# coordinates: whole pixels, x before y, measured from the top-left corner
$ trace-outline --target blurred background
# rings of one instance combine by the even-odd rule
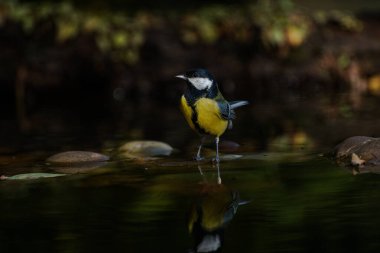
[[[374,170],[343,169],[319,153],[332,150],[337,143],[350,136],[361,135],[380,137],[380,0],[374,0],[203,0],[161,1],[138,0],[96,0],[28,1],[0,0],[0,242],[1,252],[188,252],[193,247],[190,233],[197,237],[191,225],[202,231],[202,216],[198,219],[194,211],[205,210],[204,220],[221,235],[227,222],[231,221],[226,230],[224,252],[299,252],[380,252],[379,233],[380,185],[378,159]],[[224,157],[220,166],[224,185],[214,185],[216,168],[211,162],[193,163],[192,158],[200,139],[187,125],[179,109],[179,101],[186,84],[174,76],[194,67],[208,68],[215,76],[227,100],[249,100],[250,105],[238,109],[233,129],[222,136],[221,151]],[[120,145],[131,140],[156,140],[171,144],[177,151],[171,157],[154,160],[122,158],[113,155]],[[74,166],[61,167],[47,163],[46,158],[54,154],[70,150],[94,151],[111,156],[111,161],[87,168]],[[45,174],[65,173],[66,177],[31,180],[31,171]],[[215,157],[214,145],[209,143],[203,152],[206,157]],[[239,197],[248,201],[236,214]]]
[[[129,139],[152,139],[165,141],[183,150],[189,145],[193,149],[199,139],[188,128],[178,108],[178,102],[185,86],[173,77],[195,66],[209,69],[216,77],[226,98],[230,100],[245,99],[251,102],[250,106],[239,110],[235,129],[226,135],[226,139],[235,140],[251,150],[327,149],[350,135],[379,135],[380,60],[380,1],[277,0],[203,1],[197,0],[174,2],[169,0],[155,1],[136,0],[86,1],[21,1],[3,0],[0,5],[0,154],[11,154],[41,150],[58,151],[73,148],[99,149],[114,145],[114,141]]]

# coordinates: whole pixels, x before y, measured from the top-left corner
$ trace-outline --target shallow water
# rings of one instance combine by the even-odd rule
[[[201,199],[200,190],[206,185],[215,185],[215,169],[209,161],[202,164],[203,177],[199,172],[198,166],[192,162],[175,166],[178,160],[165,159],[142,165],[131,161],[111,162],[100,170],[86,175],[70,175],[63,178],[43,179],[28,181],[3,181],[0,185],[0,241],[3,252],[186,252],[194,245],[188,230],[188,219],[192,206]],[[241,199],[250,202],[239,207],[234,217],[224,228],[223,252],[374,252],[380,248],[378,211],[380,207],[380,178],[373,174],[354,176],[349,170],[338,167],[328,159],[317,154],[294,154],[279,159],[280,155],[268,153],[261,159],[244,155],[240,159],[221,162],[223,184],[227,189],[239,192]],[[278,158],[274,161],[270,159],[272,155]]]
[[[34,126],[30,132],[15,137],[10,130],[1,149],[0,174],[11,175],[29,172],[57,172],[45,164],[45,159],[56,152],[70,150],[81,150],[98,151],[112,156],[111,161],[83,174],[72,174],[65,177],[14,181],[0,181],[0,252],[187,252],[194,247],[194,233],[189,233],[189,217],[194,217],[194,210],[203,210],[203,215],[214,210],[207,218],[209,224],[215,224],[212,233],[219,235],[222,252],[378,252],[380,248],[378,211],[380,207],[380,176],[372,173],[355,175],[351,170],[337,166],[334,162],[321,154],[344,138],[354,135],[375,135],[379,131],[377,98],[366,98],[360,108],[354,109],[341,102],[333,102],[327,98],[314,99],[294,97],[282,103],[259,101],[240,113],[234,129],[223,138],[241,143],[239,148],[227,143],[220,166],[224,186],[216,186],[216,169],[210,159],[198,164],[191,160],[198,140],[185,124],[177,108],[160,107],[161,124],[151,123],[156,111],[147,109],[141,113],[151,116],[131,115],[125,118],[96,120],[81,124],[67,125],[64,131],[55,127],[55,112]],[[168,142],[178,150],[172,157],[148,161],[121,159],[114,156],[114,151],[122,142],[136,139],[154,139]],[[232,195],[237,192],[246,204],[239,206],[235,214],[231,213]],[[45,133],[39,128],[43,122],[51,122]],[[213,156],[213,150],[206,148],[205,153],[208,159]]]

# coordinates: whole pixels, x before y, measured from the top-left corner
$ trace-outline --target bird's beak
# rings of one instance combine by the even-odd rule
[[[184,80],[187,80],[187,78],[183,75],[178,75],[174,77],[179,78]]]

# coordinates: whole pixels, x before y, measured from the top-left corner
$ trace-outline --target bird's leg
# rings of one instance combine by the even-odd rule
[[[221,184],[221,180],[220,171],[219,164],[220,160],[219,155],[219,138],[218,135],[215,139],[216,147],[216,155],[215,159],[217,170],[217,183],[220,184]]]
[[[198,148],[198,149],[195,159],[198,161],[202,160],[202,158],[200,154],[201,154],[202,143],[201,143]]]
[[[198,163],[198,169],[202,177],[204,177],[204,174],[200,165]]]
[[[223,183],[222,182],[220,174],[219,162],[216,163],[217,171],[217,183],[219,184]]]
[[[200,164],[198,164],[198,169],[202,177],[203,181],[207,183],[207,180],[203,172]]]
[[[205,136],[202,136],[200,145],[199,145],[196,157],[194,158],[198,161],[200,161],[204,158],[201,157],[201,152],[202,146],[204,142],[205,138]]]
[[[216,153],[215,162],[219,163],[220,162],[219,153],[219,137],[216,137],[215,139],[216,149]]]

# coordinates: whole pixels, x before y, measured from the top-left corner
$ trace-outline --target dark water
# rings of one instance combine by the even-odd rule
[[[207,161],[198,165],[190,160],[198,140],[187,128],[176,108],[165,114],[165,107],[161,107],[160,115],[166,124],[151,124],[152,117],[144,117],[137,123],[136,116],[130,115],[117,124],[115,119],[98,119],[97,124],[86,123],[87,132],[74,124],[66,132],[54,127],[56,114],[50,114],[51,125],[44,135],[37,127],[30,133],[23,133],[2,145],[1,174],[10,175],[27,172],[52,171],[44,162],[45,158],[55,152],[72,149],[80,149],[98,151],[112,155],[114,148],[124,141],[138,138],[163,140],[177,148],[178,152],[173,157],[144,162],[115,159],[88,174],[70,175],[64,177],[24,181],[0,181],[0,252],[187,252],[194,247],[195,232],[189,233],[189,217],[202,216],[205,224],[213,223],[212,238],[218,238],[223,252],[380,252],[380,218],[380,176],[376,174],[363,174],[355,175],[348,169],[339,167],[320,153],[332,148],[337,142],[351,135],[375,135],[379,129],[377,109],[378,99],[371,97],[364,99],[360,108],[355,108],[344,102],[345,97],[334,100],[325,97],[314,100],[310,98],[293,97],[285,102],[273,103],[259,102],[239,114],[235,129],[224,138],[241,143],[241,147],[233,151],[224,150],[224,154],[235,154],[241,157],[226,156],[220,165],[223,181],[223,186],[216,185],[216,167]],[[156,111],[147,109],[139,111],[145,115],[156,115]],[[238,199],[250,202],[237,207]],[[122,134],[123,127],[128,130],[128,134]],[[102,122],[112,122],[111,127]],[[204,232],[197,235],[201,237],[208,233]],[[208,156],[212,156],[213,151],[209,150]],[[237,193],[241,198],[234,199]]]
[[[122,162],[108,165],[106,170],[89,175],[73,175],[62,178],[27,181],[5,181],[0,183],[0,232],[1,252],[185,252],[194,245],[188,230],[188,220],[192,206],[202,198],[199,191],[204,185],[211,184],[216,180],[214,168],[207,163],[201,166],[205,171],[204,179],[200,174],[197,167],[192,165],[176,167],[170,162],[167,167],[155,164],[141,166],[127,162]],[[226,161],[221,164],[223,183],[227,189],[240,192],[240,198],[251,202],[239,207],[234,217],[224,230],[223,252],[375,252],[380,248],[378,211],[380,207],[380,178],[373,174],[354,176],[348,170],[337,167],[328,160],[315,154],[308,155],[294,154],[271,162],[271,156],[277,154],[267,154],[254,158],[244,157],[237,161]]]

